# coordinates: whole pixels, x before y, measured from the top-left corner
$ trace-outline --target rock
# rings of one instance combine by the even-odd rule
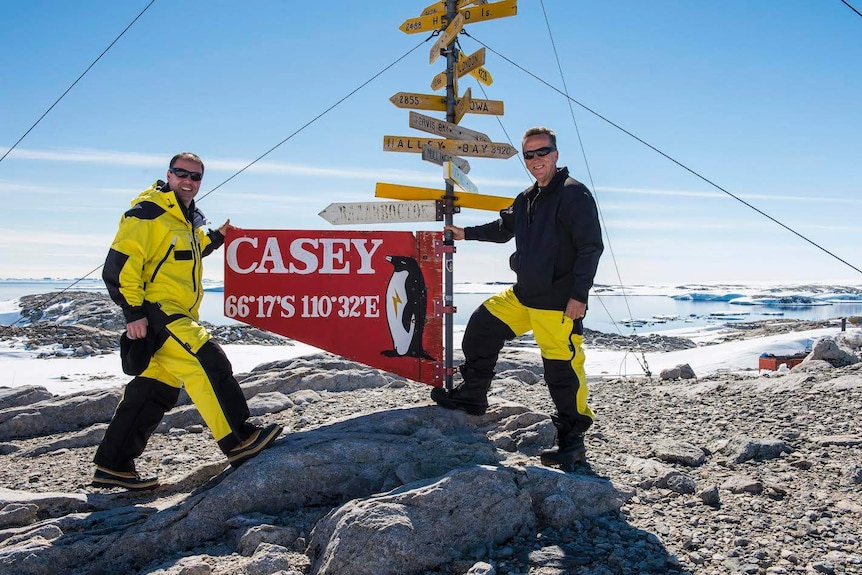
[[[690,365],[686,364],[681,364],[672,368],[668,368],[661,371],[659,376],[661,380],[692,379],[696,378],[696,375]]]
[[[0,509],[0,529],[28,525],[36,521],[38,509],[37,505],[30,503],[25,504],[15,503],[11,503]]]
[[[17,397],[0,390],[0,427],[0,566],[2,573],[92,575],[132,572],[177,575],[244,573],[313,575],[314,570],[357,569],[372,561],[378,572],[478,574],[632,573],[658,575],[720,571],[757,573],[857,571],[862,561],[854,546],[860,538],[862,463],[859,458],[858,406],[862,403],[862,362],[837,368],[823,360],[811,360],[778,377],[718,372],[695,380],[603,379],[590,374],[591,404],[598,415],[586,438],[588,462],[568,474],[538,466],[538,452],[554,442],[550,397],[542,379],[542,362],[529,337],[502,351],[487,415],[474,417],[432,406],[425,387],[326,353],[268,364],[239,377],[258,423],[280,422],[287,430],[268,451],[232,471],[186,397],[168,414],[137,463],[143,473],[159,475],[163,486],[149,493],[89,488],[95,445],[123,390],[114,390],[103,422],[81,414],[102,399],[77,393],[78,401],[63,401],[28,390]],[[118,317],[114,305],[95,302],[48,312],[23,331],[64,355],[86,344],[104,351],[98,332],[107,324],[97,305]],[[795,323],[785,320],[753,329],[761,334],[792,330]],[[624,337],[586,334],[616,347],[633,344]],[[93,325],[81,330],[62,322],[85,315]],[[243,328],[225,328],[224,335],[242,342]],[[14,419],[27,432],[13,438],[8,432]],[[409,556],[430,566],[424,571],[405,563]],[[655,349],[672,348],[677,342],[654,339]]]
[[[819,339],[815,342],[812,350],[805,359],[804,362],[819,360],[826,361],[834,367],[842,367],[858,363],[860,359],[852,350],[842,346],[842,342],[831,337],[825,337]]]
[[[10,408],[22,406],[52,399],[53,395],[45,388],[41,386],[21,386],[23,387],[13,388],[0,387],[0,411]]]
[[[774,438],[754,439],[744,436],[734,436],[724,449],[723,452],[730,457],[730,460],[735,463],[741,463],[752,459],[759,461],[778,457],[783,453],[789,453],[793,450],[788,444],[783,441]]]
[[[72,396],[65,396],[22,406],[0,410],[0,440],[42,436],[54,433],[77,431],[94,424],[110,421],[121,396],[121,390],[117,389],[88,391]]]

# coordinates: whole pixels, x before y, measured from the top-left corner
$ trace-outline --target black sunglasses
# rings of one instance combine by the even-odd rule
[[[540,157],[544,157],[550,153],[556,151],[556,147],[550,146],[546,146],[534,150],[524,151],[523,153],[523,157],[528,160],[532,159],[537,155]]]
[[[193,181],[201,181],[203,176],[203,172],[195,172],[180,168],[173,167],[168,170],[180,179],[187,178]]]

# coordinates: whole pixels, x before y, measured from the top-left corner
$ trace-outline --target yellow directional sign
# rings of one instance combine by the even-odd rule
[[[442,28],[448,24],[448,20],[446,17],[446,12],[444,9],[442,12],[416,18],[411,18],[404,21],[399,28],[404,32],[408,34],[423,33],[429,33]]]
[[[447,11],[446,1],[439,1],[428,6],[421,12],[420,17],[436,14],[441,14],[445,15]],[[456,0],[456,11],[466,6],[473,4],[486,4],[488,0]]]
[[[430,94],[423,94],[404,92],[399,92],[390,97],[390,101],[398,108],[418,109],[436,111],[446,111],[446,97]]]
[[[445,190],[430,188],[418,187],[378,182],[376,186],[375,197],[405,200],[435,200],[442,199],[445,195]],[[513,198],[463,192],[457,192],[455,196],[454,205],[460,207],[495,211],[499,211],[507,208],[514,202]]]
[[[504,106],[502,101],[492,100],[472,99],[466,113],[490,115],[504,115]]]
[[[383,147],[383,151],[418,153],[422,153],[424,146],[430,145],[438,149],[442,149],[444,140],[440,138],[425,138],[404,136],[384,135]]]
[[[440,145],[441,149],[452,154],[464,156],[507,159],[517,154],[518,150],[513,146],[507,143],[483,142],[460,140],[455,140],[445,139]]]
[[[459,14],[463,15],[465,20],[465,24],[467,24],[499,18],[517,15],[517,0],[502,0],[504,1],[490,3],[480,6],[476,6],[460,10]]]
[[[464,16],[466,24],[516,15],[517,11],[517,0],[506,0],[498,2],[489,3],[485,1],[473,2],[458,0],[457,5],[459,9],[458,13]],[[447,26],[447,22],[445,2],[441,2],[426,7],[419,17],[406,19],[398,28],[407,34],[424,33],[429,33]],[[467,6],[471,4],[476,5],[461,9],[461,6]]]
[[[445,70],[441,72],[434,76],[430,85],[431,89],[435,91],[446,86],[447,78],[447,73]],[[456,93],[458,92],[458,77],[454,75],[453,80],[453,92]]]
[[[423,94],[403,92],[399,92],[390,97],[390,100],[394,105],[400,108],[429,110],[430,111],[446,111],[446,97],[432,94]],[[504,115],[504,102],[497,100],[472,99],[467,113],[489,115]]]
[[[465,17],[463,13],[459,12],[452,21],[440,35],[432,47],[430,53],[429,63],[433,64],[440,55],[442,50],[449,46],[454,40],[463,28],[465,21]]]
[[[464,172],[451,162],[446,162],[444,165],[444,178],[446,182],[463,190],[470,193],[478,193],[478,188],[467,176]]]
[[[425,146],[431,146],[454,155],[507,159],[517,154],[518,150],[513,146],[507,143],[486,142],[471,140],[463,140],[384,135],[383,150],[395,152],[422,153]]]
[[[409,136],[383,136],[383,152],[408,152],[420,155],[424,146],[431,146],[448,153],[463,156],[471,156],[479,158],[495,158],[508,159],[518,153],[513,145],[499,142],[478,142],[474,140],[449,140],[441,138],[416,138]]]
[[[489,71],[483,67],[481,67],[468,73],[475,78],[481,83],[487,86],[489,86],[493,83],[493,79]]]
[[[409,114],[409,127],[451,139],[472,140],[491,142],[490,137],[483,133],[465,128],[453,123],[448,122],[411,111]]]
[[[456,124],[459,123],[469,108],[472,100],[471,88],[468,88],[460,100],[456,104],[454,110],[454,116],[453,120]]]
[[[478,50],[469,56],[465,56],[463,52],[459,52],[459,58],[456,64],[456,77],[461,77],[483,66],[485,62],[486,52],[485,46]]]

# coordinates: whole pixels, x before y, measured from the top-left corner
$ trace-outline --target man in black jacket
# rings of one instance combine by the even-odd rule
[[[517,277],[514,285],[484,302],[471,316],[461,343],[466,362],[459,368],[464,381],[451,390],[433,388],[431,398],[442,407],[462,410],[474,415],[483,415],[488,407],[487,397],[499,353],[505,342],[532,330],[542,355],[546,382],[557,412],[551,418],[557,430],[557,447],[541,452],[542,464],[572,471],[576,463],[585,460],[584,432],[592,425],[594,415],[587,402],[588,394],[583,351],[583,320],[603,246],[596,204],[587,187],[569,176],[567,168],[557,168],[558,155],[555,132],[542,126],[525,131],[522,146],[525,163],[537,182],[518,195],[510,207],[501,211],[498,221],[473,227],[446,226],[456,241],[464,239],[504,243],[515,237],[516,249],[509,262]]]

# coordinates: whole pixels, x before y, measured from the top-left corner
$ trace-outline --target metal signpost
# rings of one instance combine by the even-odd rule
[[[236,229],[228,232],[225,239],[225,315],[343,356],[429,385],[453,388],[453,256],[455,249],[452,232],[345,231]],[[471,166],[462,156],[507,159],[517,152],[511,144],[493,142],[488,135],[458,125],[466,114],[503,115],[503,101],[472,98],[471,87],[458,96],[457,78],[470,75],[486,86],[493,81],[485,67],[485,47],[466,57],[460,50],[456,39],[466,25],[517,14],[517,0],[440,0],[424,8],[419,17],[406,20],[399,28],[406,33],[433,33],[438,36],[428,57],[431,63],[445,55],[446,69],[432,78],[431,90],[446,89],[446,96],[399,91],[389,99],[396,107],[410,109],[409,127],[438,137],[384,135],[383,151],[418,153],[423,160],[442,166],[444,190],[377,182],[375,196],[397,201],[332,203],[318,214],[333,225],[444,221],[444,226],[452,226],[454,214],[465,208],[499,211],[511,205],[513,198],[482,194],[467,175]],[[434,118],[412,110],[445,111],[445,119]]]
[[[463,128],[458,125],[466,114],[503,115],[503,101],[473,99],[470,87],[459,98],[457,82],[459,78],[469,74],[486,86],[492,83],[491,75],[483,66],[485,62],[485,48],[465,57],[455,41],[460,31],[468,24],[517,14],[517,0],[505,0],[497,2],[458,0],[445,0],[427,6],[418,17],[405,20],[399,29],[408,34],[437,31],[439,35],[431,50],[429,61],[433,64],[441,54],[446,57],[446,70],[434,76],[430,85],[433,91],[446,87],[446,97],[403,92],[394,95],[389,99],[397,107],[446,112],[445,122],[411,111],[409,124],[411,128],[443,137],[435,138],[386,135],[383,146],[384,151],[422,153],[422,159],[444,166],[445,190],[378,183],[376,196],[417,201],[442,198],[444,226],[453,225],[453,214],[463,207],[500,210],[511,204],[512,199],[479,194],[476,186],[467,176],[470,166],[461,156],[508,159],[518,152],[510,144],[493,142],[486,134]],[[443,289],[445,388],[452,389],[453,365],[453,266],[454,242],[450,231],[444,233],[443,260],[444,285]],[[462,192],[454,193],[456,185]]]

